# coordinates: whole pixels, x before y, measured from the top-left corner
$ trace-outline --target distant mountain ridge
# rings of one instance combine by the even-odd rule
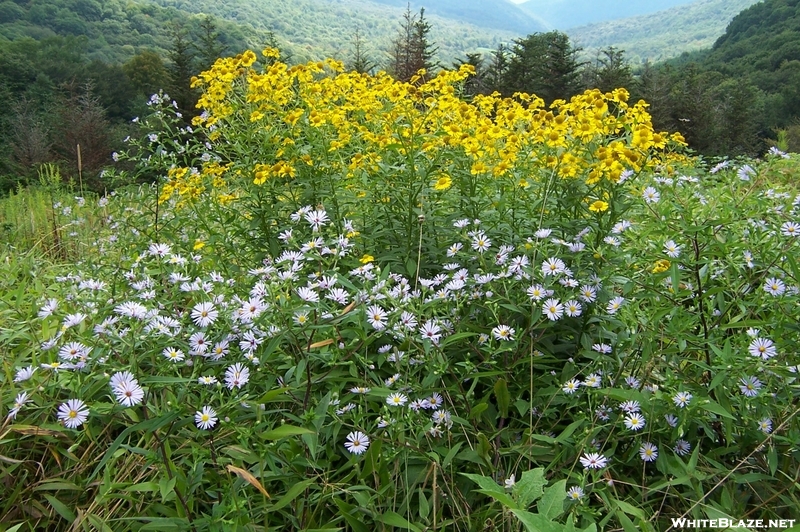
[[[653,14],[598,23],[566,30],[573,43],[583,48],[585,56],[592,56],[597,50],[611,46],[626,51],[626,57],[635,64],[647,60],[652,62],[666,60],[680,55],[685,52],[690,52],[711,48],[715,41],[724,34],[729,23],[743,10],[762,0],[697,0],[692,3],[678,6]]]
[[[473,24],[479,27],[492,28],[515,32],[525,35],[537,32],[547,31],[550,27],[536,15],[507,0],[372,0],[373,2],[403,8],[409,6],[414,12],[419,12],[420,8],[425,8],[426,13]]]
[[[694,0],[549,0],[528,0],[517,6],[522,10],[534,16],[546,24],[548,28],[563,30],[589,24],[655,13],[677,6],[694,2]]]

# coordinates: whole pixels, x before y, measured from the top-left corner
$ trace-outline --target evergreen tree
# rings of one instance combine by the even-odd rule
[[[409,82],[422,68],[429,73],[439,65],[433,60],[438,49],[429,42],[428,37],[432,26],[424,17],[424,8],[420,9],[419,16],[411,12],[409,4],[403,18],[397,39],[393,43],[390,62],[388,69],[397,80]]]
[[[633,86],[634,81],[630,66],[624,57],[624,51],[612,47],[600,50],[594,63],[585,69],[585,76],[584,85],[588,88],[596,88],[605,93],[621,87],[629,89]]]
[[[488,92],[499,92],[505,95],[511,95],[507,85],[508,77],[508,72],[510,61],[510,51],[506,45],[500,44],[497,50],[492,52],[492,60],[486,72],[486,87]]]
[[[353,49],[350,60],[348,62],[347,68],[352,71],[363,74],[366,73],[371,73],[377,65],[369,57],[366,52],[364,43],[359,30],[356,30],[352,41]]]
[[[216,24],[211,16],[206,16],[201,22],[198,29],[197,41],[195,47],[197,52],[199,63],[199,70],[203,71],[211,67],[216,60],[224,56],[227,52],[226,46],[220,41],[220,34]]]
[[[576,58],[581,49],[572,46],[567,35],[557,31],[538,33],[530,35],[523,39],[515,40],[504,83],[509,92],[525,92],[535,94],[549,103],[556,99],[568,99],[580,90],[580,64]]]
[[[195,112],[195,106],[197,99],[196,92],[191,87],[191,80],[197,71],[195,67],[195,57],[193,53],[193,47],[189,38],[189,33],[183,26],[172,26],[172,45],[168,54],[171,63],[168,68],[169,82],[168,91],[170,96],[177,104],[179,109],[187,121]]]

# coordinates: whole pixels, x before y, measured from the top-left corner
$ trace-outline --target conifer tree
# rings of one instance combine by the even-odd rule
[[[349,70],[362,74],[367,73],[371,73],[377,65],[369,57],[366,52],[364,43],[359,30],[356,30],[352,41],[353,49],[350,59],[347,66]]]
[[[217,26],[212,17],[206,16],[199,24],[197,39],[195,46],[198,56],[200,70],[207,70],[218,58],[223,57],[226,53],[226,47],[220,40],[221,35],[218,30]]]
[[[567,35],[557,31],[538,33],[530,35],[523,39],[515,40],[504,83],[508,92],[525,92],[535,94],[549,103],[556,99],[568,99],[580,91],[580,64],[577,59],[580,49],[572,46]]]
[[[172,27],[172,45],[168,52],[168,56],[171,62],[168,69],[169,77],[168,91],[170,96],[177,104],[179,109],[187,121],[195,111],[195,105],[197,98],[195,91],[191,88],[191,79],[196,74],[194,50],[186,28],[177,25]]]
[[[388,71],[401,81],[410,81],[420,70],[425,69],[429,74],[439,65],[433,60],[438,49],[427,40],[432,27],[424,16],[424,8],[420,9],[419,15],[412,13],[409,4],[403,18],[397,39],[393,43]]]

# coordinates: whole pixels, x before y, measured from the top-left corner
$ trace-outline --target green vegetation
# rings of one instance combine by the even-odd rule
[[[197,531],[336,530],[371,531],[667,531],[673,519],[795,519],[800,502],[800,400],[797,315],[800,305],[798,158],[774,150],[762,159],[708,166],[684,154],[681,137],[654,130],[644,104],[631,101],[626,91],[588,91],[551,107],[533,96],[460,98],[469,66],[414,85],[345,71],[335,60],[287,68],[269,48],[258,65],[254,52],[219,61],[200,83],[202,113],[188,133],[170,100],[157,95],[119,159],[134,164],[114,172],[161,175],[154,184],[122,189],[112,196],[83,195],[55,166],[42,166],[39,187],[0,201],[0,227],[7,231],[0,262],[0,527],[6,530]]]
[[[585,50],[587,56],[592,57],[601,49],[611,46],[624,50],[630,61],[636,65],[646,62],[662,61],[678,56],[683,53],[710,48],[718,37],[724,33],[729,22],[742,10],[754,4],[760,0],[700,0],[653,14],[608,21],[577,28],[571,28],[567,32],[574,42]]]

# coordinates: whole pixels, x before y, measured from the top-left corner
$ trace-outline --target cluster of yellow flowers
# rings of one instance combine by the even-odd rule
[[[276,60],[277,52],[267,48],[263,68],[256,68],[257,55],[250,51],[235,57],[221,59],[192,82],[203,91],[197,107],[204,111],[193,123],[206,129],[208,138],[231,163],[224,167],[212,162],[204,165],[199,175],[216,186],[225,182],[222,175],[232,169],[252,184],[282,186],[296,179],[318,180],[324,175],[338,180],[337,190],[352,190],[356,197],[384,198],[397,184],[397,177],[379,169],[403,167],[417,183],[425,182],[430,193],[444,193],[465,179],[502,180],[505,186],[526,188],[547,176],[581,179],[590,187],[604,181],[616,184],[625,170],[638,171],[648,165],[667,163],[673,149],[686,145],[680,135],[655,132],[644,101],[631,104],[625,88],[606,93],[591,89],[566,101],[560,99],[547,106],[542,99],[523,93],[507,99],[497,94],[477,96],[468,101],[459,93],[464,80],[475,72],[469,64],[457,70],[444,70],[428,81],[399,82],[383,72],[373,75],[346,72],[342,64],[331,59],[291,67]],[[174,192],[195,197],[199,190],[176,173],[173,186],[165,190],[164,197]],[[587,201],[595,213],[609,208],[600,193]]]

